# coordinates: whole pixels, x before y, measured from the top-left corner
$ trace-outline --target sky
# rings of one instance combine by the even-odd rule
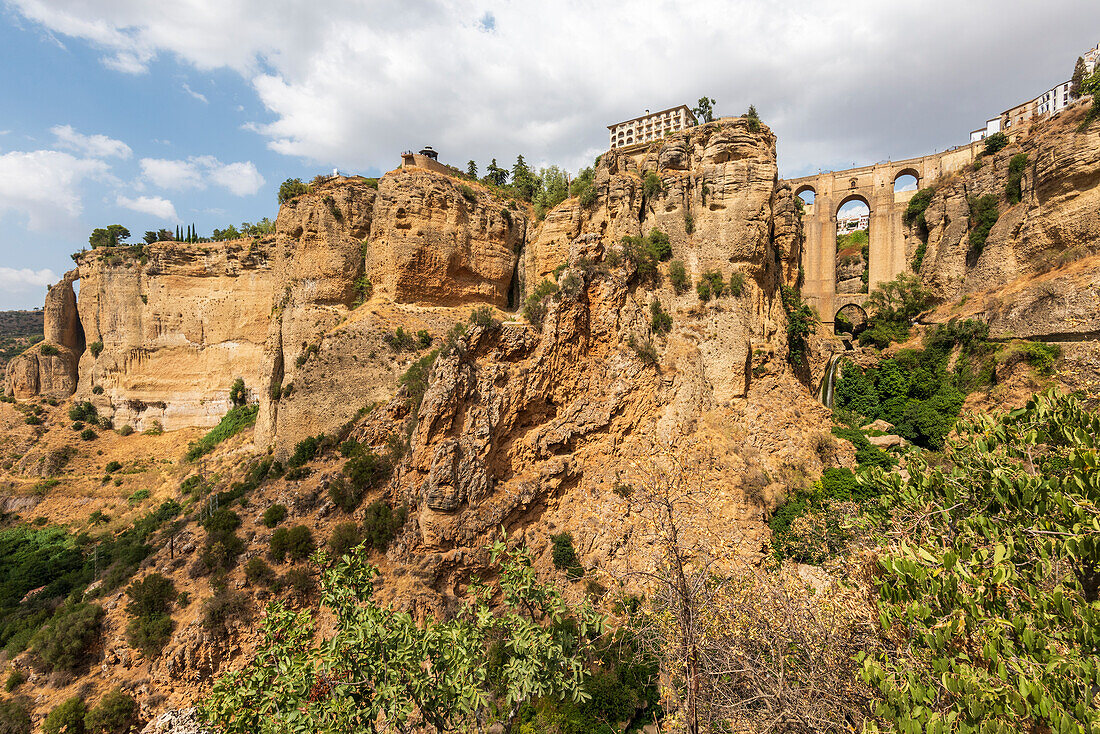
[[[931,153],[959,145],[989,117],[1068,78],[1078,55],[1100,41],[1100,4],[1093,0],[884,2],[880,0],[819,0],[815,3],[643,0],[560,0],[556,2],[437,0],[175,0],[0,0],[0,309],[41,307],[47,284],[58,281],[95,227],[123,223],[138,241],[145,230],[194,223],[200,233],[277,214],[276,193],[280,181],[334,170],[374,176],[397,167],[401,151],[433,145],[444,161],[463,167],[469,159],[510,166],[519,153],[536,166],[554,164],[576,172],[607,148],[607,124],[710,96],[719,115],[739,115],[752,103],[778,137],[780,176],[791,177]]]

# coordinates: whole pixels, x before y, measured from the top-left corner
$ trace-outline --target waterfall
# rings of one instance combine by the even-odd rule
[[[835,377],[842,354],[835,354],[830,357],[823,376],[819,393],[819,398],[823,405],[831,409],[833,406],[833,397]]]

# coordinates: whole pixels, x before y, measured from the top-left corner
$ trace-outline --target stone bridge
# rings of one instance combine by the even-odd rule
[[[928,186],[935,180],[970,165],[980,152],[982,143],[974,143],[937,154],[894,162],[890,162],[787,180],[796,195],[813,192],[813,203],[805,205],[802,219],[805,236],[802,259],[805,276],[802,292],[808,303],[815,307],[823,323],[832,324],[838,311],[848,304],[862,306],[867,297],[866,293],[837,293],[837,215],[840,208],[853,200],[863,202],[870,209],[869,224],[868,291],[883,282],[891,280],[908,267],[903,216],[910,198],[921,188]],[[917,180],[917,190],[895,191],[895,181],[906,174]]]

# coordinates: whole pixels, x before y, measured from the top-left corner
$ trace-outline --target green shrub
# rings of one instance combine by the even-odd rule
[[[715,271],[707,271],[702,275],[700,280],[696,286],[698,296],[701,301],[706,302],[714,298],[721,297],[725,291],[725,281],[722,275]]]
[[[105,473],[112,473],[121,469],[122,468],[122,464],[116,460],[112,460],[106,464],[105,469]]]
[[[90,650],[99,637],[104,611],[101,606],[85,603],[71,603],[59,609],[46,625],[41,628],[31,641],[31,647],[49,670],[73,671],[80,667],[87,661]]]
[[[138,729],[139,719],[139,710],[137,702],[133,697],[126,694],[117,686],[106,693],[97,705],[89,710],[85,718],[85,726],[87,734],[127,734]]]
[[[135,581],[131,583],[126,592],[130,600],[127,604],[126,610],[129,615],[137,617],[167,614],[170,610],[178,595],[171,580],[159,573],[153,573],[139,581]]]
[[[5,690],[10,693],[27,680],[27,675],[20,670],[13,668],[6,679],[5,684]]]
[[[494,311],[492,307],[488,306],[482,306],[474,309],[471,313],[469,319],[469,323],[484,328],[490,328],[497,324],[494,318]]]
[[[416,342],[413,336],[399,326],[394,332],[383,336],[383,339],[394,352],[407,351],[414,351],[416,348]]]
[[[252,406],[242,405],[229,410],[218,425],[198,440],[190,444],[186,457],[190,462],[214,450],[217,445],[249,427],[254,425],[258,414],[258,406]]]
[[[95,341],[88,345],[88,349],[94,358],[98,358],[104,347],[102,341]]]
[[[627,346],[633,350],[635,354],[642,363],[650,366],[657,365],[659,361],[659,355],[655,346],[652,340],[648,338],[638,339],[632,334],[628,339]]]
[[[362,535],[367,547],[383,553],[390,543],[404,525],[407,519],[407,509],[403,504],[395,509],[383,500],[377,500],[369,505],[365,510],[362,526]]]
[[[276,529],[272,535],[270,543],[270,552],[276,562],[283,563],[289,558],[292,562],[304,560],[311,554],[315,547],[311,531],[304,525],[298,525],[291,528],[280,527]]]
[[[264,559],[258,555],[249,560],[245,567],[245,577],[249,584],[254,586],[269,587],[273,585],[277,578],[276,573]]]
[[[996,358],[999,363],[1007,366],[1020,361],[1025,361],[1041,376],[1048,376],[1052,374],[1057,360],[1061,355],[1061,347],[1056,344],[1027,341],[1012,341],[996,353]]]
[[[44,720],[42,726],[42,734],[85,734],[85,718],[87,710],[82,698],[76,696],[68,699],[51,710]]]
[[[251,616],[252,606],[248,595],[235,589],[223,588],[207,599],[203,604],[202,623],[203,627],[213,634],[223,637],[228,636],[230,625],[236,622],[247,621]]]
[[[283,578],[283,584],[289,589],[292,594],[300,599],[308,597],[316,588],[316,581],[313,574],[309,568],[300,566],[289,569]]]
[[[126,631],[126,638],[128,643],[132,648],[140,650],[147,660],[151,660],[159,656],[164,647],[171,638],[176,624],[168,614],[153,614],[134,618],[129,622]]]
[[[735,297],[739,297],[744,293],[745,287],[745,276],[740,272],[735,271],[731,274],[728,289],[731,296]]]
[[[642,187],[643,196],[647,199],[654,199],[664,192],[664,185],[659,176],[654,171],[648,171],[645,176]]]
[[[976,264],[982,253],[989,234],[999,217],[997,197],[991,193],[981,197],[972,197],[968,200],[970,209],[970,220],[969,247],[967,255],[967,264],[972,267]]]
[[[685,233],[689,235],[693,234],[695,226],[693,217],[690,213],[685,210],[684,215],[684,223]]]
[[[133,434],[134,430],[132,426],[128,424],[121,427],[118,431],[119,435],[124,437]]]
[[[477,204],[477,195],[473,188],[461,183],[458,187],[461,194],[468,202]]]
[[[303,466],[317,456],[321,447],[325,436],[321,435],[308,437],[298,442],[292,455],[287,461],[287,467],[292,469]]]
[[[213,512],[200,523],[208,533],[227,532],[233,532],[241,526],[242,522],[239,516],[233,511],[223,507]]]
[[[659,300],[655,299],[650,302],[651,328],[653,332],[660,334],[668,333],[671,329],[672,325],[672,318],[662,307]]]
[[[1022,180],[1028,161],[1028,155],[1025,153],[1018,153],[1012,157],[1009,163],[1006,187],[1006,195],[1008,202],[1012,205],[1019,204],[1022,200]]]
[[[360,532],[357,523],[350,521],[348,522],[338,523],[334,528],[329,540],[329,546],[334,557],[339,558],[361,542]]]
[[[299,481],[306,478],[311,475],[312,471],[308,466],[302,466],[288,469],[283,477],[288,481]]]
[[[571,533],[565,533],[551,535],[552,549],[552,560],[555,568],[565,571],[568,580],[575,580],[584,576],[584,570],[580,563],[575,550]]]
[[[1009,143],[1009,138],[1004,132],[998,132],[988,136],[985,140],[984,147],[982,153],[984,155],[991,155],[996,153],[1005,148]]]
[[[646,239],[647,247],[657,261],[663,261],[668,260],[671,256],[671,245],[668,235],[656,228],[652,228]]]
[[[279,205],[281,205],[297,197],[305,194],[309,192],[309,186],[305,184],[298,178],[288,178],[280,185],[277,196]]]
[[[137,504],[149,498],[151,494],[150,490],[146,488],[142,488],[137,490],[130,495],[127,502],[132,506]]]
[[[73,421],[82,421],[90,423],[94,423],[98,421],[98,413],[95,407],[89,402],[85,401],[80,403],[75,403],[69,407],[68,412],[69,419]]]
[[[371,299],[373,292],[373,285],[368,276],[364,274],[356,278],[353,284],[353,288],[356,294],[354,304],[355,308]]]
[[[418,412],[421,403],[430,383],[431,369],[439,354],[439,350],[434,350],[412,363],[399,380],[400,384],[405,387],[408,397],[410,411],[414,416]]]
[[[23,696],[8,699],[0,700],[0,734],[32,734],[33,728],[28,702]]]
[[[541,327],[545,318],[547,311],[546,299],[558,291],[558,287],[554,282],[544,279],[526,299],[523,313],[526,320],[533,325]]]
[[[40,353],[44,356],[55,356],[60,354],[60,351],[54,345],[47,343],[43,343],[40,348]]]
[[[286,518],[288,512],[286,506],[281,504],[270,505],[264,512],[262,519],[263,524],[269,528],[273,528],[279,524],[282,520]]]
[[[687,290],[690,286],[690,280],[687,275],[685,267],[682,261],[675,260],[670,263],[668,274],[670,282],[677,294],[681,294]]]
[[[229,394],[231,403],[236,407],[244,406],[247,402],[248,394],[243,378],[237,377],[231,386]]]
[[[425,349],[431,346],[433,340],[430,334],[427,330],[419,330],[417,333],[417,342],[420,349]]]

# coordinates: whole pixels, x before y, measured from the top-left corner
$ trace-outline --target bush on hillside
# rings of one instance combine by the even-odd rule
[[[39,631],[31,641],[31,648],[49,670],[74,671],[86,663],[91,649],[98,639],[104,614],[103,608],[97,605],[85,603],[70,603],[58,610],[55,614]]]
[[[51,710],[42,723],[42,734],[85,734],[85,718],[87,711],[84,701],[77,695],[66,700]]]
[[[222,442],[243,430],[255,424],[258,413],[258,406],[249,406],[245,405],[230,409],[216,427],[212,429],[200,439],[190,444],[186,457],[188,461],[193,461],[212,451]]]
[[[138,729],[139,721],[139,711],[137,702],[133,697],[124,693],[120,688],[116,686],[107,692],[96,706],[89,710],[84,721],[86,734],[127,734]]]
[[[675,260],[670,263],[668,274],[670,282],[677,294],[681,294],[690,288],[690,280],[687,275],[685,267],[682,261]]]
[[[273,528],[285,519],[287,515],[287,509],[285,505],[280,504],[276,504],[268,507],[264,512],[262,517],[262,521],[265,526],[269,528]]]
[[[366,509],[362,524],[362,536],[368,548],[372,548],[379,552],[384,552],[407,520],[407,507],[403,504],[394,509],[386,501],[378,500],[369,505]]]
[[[19,697],[0,700],[0,734],[32,734],[33,726],[30,714],[29,701],[20,695]]]

